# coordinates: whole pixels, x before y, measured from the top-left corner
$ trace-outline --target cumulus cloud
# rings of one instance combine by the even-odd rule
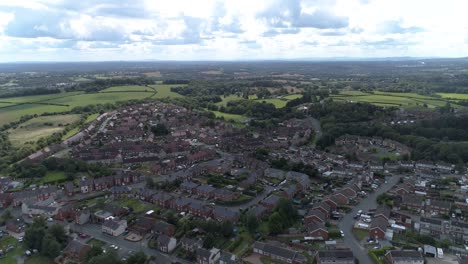
[[[380,33],[387,34],[397,34],[416,33],[423,32],[424,30],[423,28],[414,26],[406,27],[402,26],[402,21],[392,20],[394,21],[386,21],[378,25],[378,29]]]
[[[65,60],[70,59],[129,59],[144,58],[187,59],[228,58],[275,58],[343,56],[390,55],[401,56],[400,51],[405,48],[416,56],[432,56],[431,52],[437,52],[437,56],[465,56],[464,51],[468,50],[466,19],[466,0],[411,0],[397,0],[387,1],[365,0],[240,0],[233,1],[213,0],[194,1],[190,0],[166,1],[160,0],[17,0],[13,1],[0,1],[0,61],[24,57],[29,58],[32,53],[42,60],[50,58]],[[425,6],[425,12],[417,12],[421,6]]]

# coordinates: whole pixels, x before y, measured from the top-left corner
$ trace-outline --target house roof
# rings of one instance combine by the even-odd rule
[[[393,260],[404,260],[408,261],[423,260],[423,257],[420,251],[414,251],[392,250],[387,253],[388,255],[389,253]]]
[[[296,251],[290,250],[284,247],[274,245],[270,243],[265,243],[256,241],[253,246],[258,249],[263,251],[266,252],[271,255],[280,256],[287,259],[294,259],[297,254],[298,254]]]
[[[80,242],[76,240],[71,240],[73,241],[70,241],[64,250],[64,252],[81,254],[81,252],[86,251],[91,249],[91,246],[88,245]]]
[[[320,260],[336,261],[339,260],[341,261],[349,259],[350,260],[354,260],[354,256],[351,250],[325,250],[323,251],[318,251],[318,256]]]
[[[321,210],[315,209],[311,209],[313,210],[310,210],[306,216],[306,218],[308,218],[314,216],[318,217],[320,219],[324,222],[326,220],[326,216]]]
[[[388,224],[388,220],[385,219],[381,217],[377,217],[379,218],[373,218],[371,224],[371,229],[378,228],[382,230],[384,232],[386,231]]]
[[[115,230],[119,228],[121,226],[122,222],[113,220],[112,219],[108,219],[103,222],[103,226],[104,226],[113,230]]]
[[[276,195],[270,195],[270,196],[266,198],[261,202],[265,204],[277,205],[280,199],[280,197]]]
[[[168,245],[170,243],[171,239],[172,238],[164,234],[160,235],[159,235],[157,239],[158,244]]]
[[[327,232],[328,232],[328,230],[323,223],[312,222],[311,224],[307,225],[307,229],[309,232],[313,232],[317,230],[321,229]]]
[[[420,222],[425,223],[429,223],[435,225],[442,225],[442,221],[437,219],[429,218],[421,217],[420,220]]]
[[[152,229],[154,230],[152,231],[163,233],[169,229],[167,228],[173,227],[173,225],[163,221],[160,221],[155,224],[154,225]]]
[[[233,210],[226,207],[220,206],[215,206],[214,210],[213,211],[213,215],[216,217],[221,217],[227,219],[233,219],[237,217],[237,212],[233,211]]]

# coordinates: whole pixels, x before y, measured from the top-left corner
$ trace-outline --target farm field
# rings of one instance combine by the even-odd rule
[[[100,93],[111,92],[119,92],[134,91],[149,92],[153,92],[154,90],[154,88],[145,86],[135,85],[125,85],[123,86],[116,86],[105,89],[99,92],[102,92]]]
[[[221,96],[222,101],[217,103],[216,104],[216,105],[221,106],[226,106],[228,102],[232,101],[243,100],[245,100],[240,96],[234,95],[230,95],[225,97],[223,96]],[[250,100],[250,95],[249,98]],[[255,97],[256,99],[256,96]]]
[[[172,92],[170,89],[172,87],[177,87],[186,86],[184,85],[179,84],[173,85],[158,84],[154,85],[150,85],[148,86],[154,88],[157,92],[155,96],[151,97],[153,98],[157,98],[178,97],[183,97],[183,96],[177,93]]]
[[[10,140],[14,146],[19,147],[23,146],[27,142],[35,142],[41,138],[49,136],[56,132],[60,132],[64,130],[66,125],[74,122],[79,121],[80,115],[76,114],[70,114],[66,115],[40,116],[27,121],[23,123],[16,128],[8,131]]]
[[[244,116],[240,115],[225,113],[217,111],[210,111],[214,113],[216,117],[222,117],[227,121],[231,120],[237,122],[239,122],[247,120],[248,118]]]
[[[382,106],[393,106],[397,107],[418,108],[424,108],[425,103],[428,108],[433,108],[443,106],[446,104],[446,100],[428,96],[420,95],[413,93],[392,93],[382,92],[366,93],[358,91],[344,91],[337,95],[332,95],[331,98],[338,101],[361,102],[371,103],[375,105]],[[457,105],[452,105],[455,107],[460,107]]]
[[[300,98],[303,96],[300,94],[292,94],[284,96],[281,98],[276,98],[260,99],[255,95],[249,95],[249,100],[255,100],[261,102],[265,101],[266,103],[270,103],[274,104],[276,108],[282,108],[286,106],[287,102],[294,99]],[[216,103],[216,105],[219,105],[226,106],[228,102],[232,101],[241,100],[246,100],[241,97],[236,95],[228,95],[230,96],[223,97],[221,102]]]
[[[451,93],[437,93],[437,95],[441,96],[443,98],[450,99],[467,100],[468,100],[468,94]]]

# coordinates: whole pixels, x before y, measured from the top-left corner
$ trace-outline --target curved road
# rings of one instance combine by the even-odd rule
[[[359,263],[373,263],[373,261],[369,255],[366,249],[360,245],[360,241],[357,240],[352,232],[355,221],[352,217],[357,214],[358,210],[362,210],[364,213],[370,209],[377,208],[378,205],[376,199],[378,195],[385,193],[391,189],[395,185],[399,182],[400,176],[395,175],[395,176],[386,178],[387,182],[388,183],[384,183],[372,193],[365,198],[357,205],[347,214],[341,219],[338,226],[343,231],[344,235],[343,240],[346,246],[348,246],[352,251],[354,255],[359,261]]]

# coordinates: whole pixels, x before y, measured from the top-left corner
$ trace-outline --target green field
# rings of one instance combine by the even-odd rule
[[[225,113],[217,111],[210,111],[214,113],[216,117],[222,117],[227,121],[231,120],[235,122],[241,122],[247,120],[248,118],[244,116],[240,115]]]
[[[468,100],[468,94],[451,93],[436,93],[443,98],[452,99],[464,100]]]
[[[66,112],[77,106],[83,106],[99,104],[113,103],[121,101],[150,98],[182,97],[182,95],[170,91],[170,87],[182,85],[169,85],[157,84],[149,87],[143,86],[117,86],[108,88],[100,92],[93,93],[71,92],[56,94],[18,97],[4,98],[0,99],[0,125],[6,124],[17,120],[22,116],[30,114],[42,114],[47,112],[54,113]]]
[[[367,93],[359,91],[344,91],[336,95],[331,96],[335,101],[352,102],[362,102],[369,103],[380,106],[390,106],[410,108],[424,108],[424,105],[427,105],[427,108],[434,108],[444,106],[447,102],[446,100],[434,97],[426,96],[413,93],[398,93],[382,92],[376,91],[372,93]],[[460,107],[460,106],[453,104],[454,107]]]
[[[217,105],[224,106],[228,105],[226,104],[231,101],[244,100],[243,97],[235,95],[231,95],[224,97],[225,96],[221,96],[222,101],[217,103],[215,104]],[[250,95],[249,98],[250,100]],[[256,96],[255,97],[256,99]]]
[[[67,115],[41,116],[36,118],[31,119],[19,125],[17,128],[8,130],[9,136],[10,141],[14,146],[19,147],[23,146],[26,142],[35,142],[41,138],[49,136],[54,133],[63,131],[65,128],[65,126],[79,120],[80,115],[76,114],[69,114]]]
[[[271,99],[257,99],[256,101],[269,103],[273,104],[276,108],[281,108],[285,107],[288,101],[289,100],[283,99],[273,98]]]

